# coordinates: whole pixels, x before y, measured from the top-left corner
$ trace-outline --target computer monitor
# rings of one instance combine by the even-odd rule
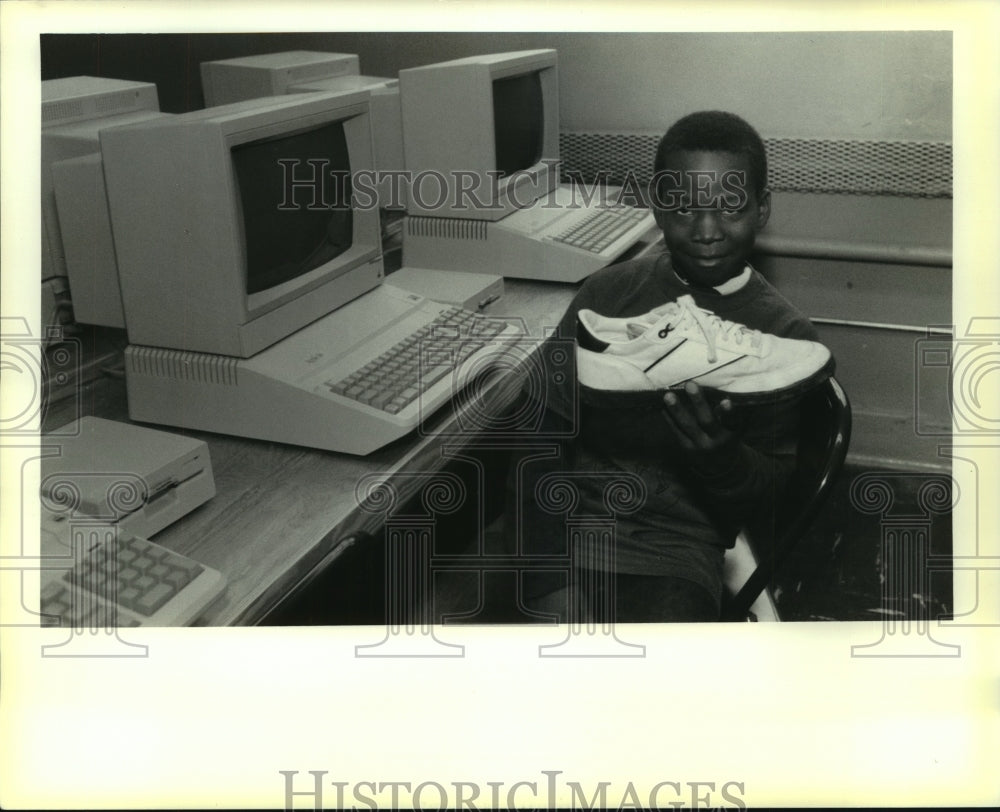
[[[557,55],[554,49],[537,50],[477,56],[401,70],[399,76],[405,164],[409,177],[408,214],[496,221],[548,194],[558,184],[559,131]]]
[[[130,123],[159,115],[158,95],[155,84],[91,76],[77,76],[47,80],[41,83],[41,127],[42,280],[67,276],[66,260],[57,208],[53,177],[53,166],[64,160],[97,153],[99,149],[98,133],[100,129],[113,123]]]
[[[124,323],[108,218],[98,173],[73,167],[99,165],[99,131],[104,127],[136,122],[165,115],[159,112],[157,87],[150,83],[89,76],[77,76],[46,80],[41,83],[41,325],[46,341],[60,339],[64,328],[74,321],[122,328]],[[65,172],[72,173],[73,185],[61,188]]]
[[[101,133],[101,150],[129,340],[131,344],[248,358],[378,285],[382,278],[379,213],[372,196],[356,194],[352,181],[357,172],[374,168],[368,93],[308,94],[257,99],[193,112]]]
[[[360,72],[358,55],[351,54],[305,51],[299,50],[201,62],[200,69],[206,108],[260,97],[280,95],[290,92],[290,86],[300,83],[335,77],[356,75]]]

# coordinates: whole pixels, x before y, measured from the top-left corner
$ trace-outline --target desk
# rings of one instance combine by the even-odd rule
[[[442,451],[444,443],[438,434],[455,415],[430,419],[431,432],[412,434],[364,458],[293,446],[163,427],[208,442],[218,494],[211,500],[155,536],[156,542],[221,571],[228,579],[227,592],[199,619],[199,625],[252,625],[260,622],[300,585],[338,559],[359,535],[378,531],[382,517],[360,509],[355,494],[356,484],[368,474],[386,475],[404,498],[417,490],[411,479],[393,477],[403,472],[430,472],[442,468],[447,460]],[[533,335],[541,335],[541,328],[555,326],[578,286],[506,280],[504,296],[488,308],[490,315],[523,317]],[[125,382],[104,376],[86,386],[79,404],[82,412],[121,421],[128,421]],[[516,395],[519,383],[515,373],[493,381],[487,391],[492,408],[500,409]],[[72,403],[62,402],[46,415],[44,429],[55,428],[76,417]],[[454,437],[447,442],[453,446],[462,441]]]

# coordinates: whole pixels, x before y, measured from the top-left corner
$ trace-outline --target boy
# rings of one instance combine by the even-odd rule
[[[590,548],[573,551],[578,565],[567,577],[539,570],[525,574],[525,596],[528,607],[578,621],[591,619],[625,622],[718,620],[721,606],[723,554],[757,506],[771,504],[793,466],[795,446],[795,404],[747,407],[689,382],[682,392],[666,392],[661,403],[630,408],[597,408],[582,400],[578,430],[573,440],[561,442],[558,457],[525,469],[518,498],[523,516],[517,531],[526,554],[567,555],[565,514],[547,510],[535,489],[543,476],[571,472],[579,495],[578,514],[607,515],[604,488],[617,477],[634,483],[639,476],[646,496],[636,512],[616,514],[612,556],[593,539]],[[586,308],[606,317],[638,317],[683,296],[725,320],[785,338],[817,340],[814,327],[747,263],[757,235],[771,213],[764,142],[752,127],[734,114],[713,111],[690,114],[676,122],[661,139],[655,159],[651,201],[657,224],[663,231],[667,252],[600,270],[585,281],[560,323],[556,336],[566,340],[578,334],[577,313]],[[573,420],[575,373],[559,384],[550,381],[545,396],[545,421],[551,426]]]

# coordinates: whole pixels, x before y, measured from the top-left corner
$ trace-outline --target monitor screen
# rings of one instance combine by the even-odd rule
[[[540,74],[536,72],[493,80],[493,117],[495,136],[496,170],[501,178],[519,171],[527,170],[540,161],[542,155],[544,131],[544,107]]]
[[[351,248],[353,237],[353,219],[351,205],[351,164],[343,123],[336,122],[299,132],[238,145],[231,150],[238,191],[246,250],[246,292],[256,293],[297,278],[331,261]]]

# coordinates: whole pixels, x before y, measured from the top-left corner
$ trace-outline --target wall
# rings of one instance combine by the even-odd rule
[[[478,53],[546,47],[556,47],[560,56],[562,129],[579,131],[658,132],[679,116],[699,108],[729,109],[753,122],[765,137],[951,140],[952,73],[950,32],[895,31],[889,32],[673,33],[378,33],[192,35],[46,35],[42,37],[42,79],[86,73],[156,82],[164,111],[179,112],[203,106],[198,67],[201,61],[274,51],[301,49],[358,53],[363,74],[394,76],[402,68]]]

